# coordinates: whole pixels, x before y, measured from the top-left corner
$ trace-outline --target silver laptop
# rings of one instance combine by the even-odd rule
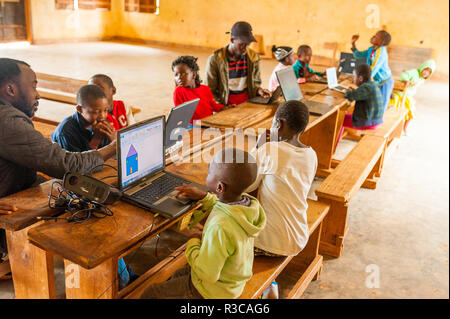
[[[204,186],[197,184],[178,176],[165,171],[165,116],[161,116],[140,122],[117,131],[118,177],[119,187],[123,194],[123,199],[131,203],[158,213],[168,218],[175,218],[187,211],[193,202],[186,198],[176,198],[174,188],[183,184],[192,184],[201,189],[206,190]]]
[[[320,116],[330,111],[333,107],[333,106],[323,103],[304,99],[299,85],[292,67],[289,67],[276,72],[277,77],[281,87],[283,95],[286,101],[293,100],[300,101],[306,105],[310,114]]]
[[[332,67],[333,68],[327,68],[326,70],[328,85],[329,88],[342,93],[345,93],[345,90],[349,89],[348,88],[348,87],[341,85],[338,84],[337,77],[336,68]]]
[[[199,98],[189,101],[172,108],[166,122],[165,152],[166,155],[170,154],[176,151],[183,146],[183,137],[191,120],[193,115],[200,100]]]

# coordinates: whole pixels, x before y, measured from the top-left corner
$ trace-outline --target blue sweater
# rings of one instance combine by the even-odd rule
[[[371,59],[371,55],[374,50],[373,46],[364,51],[353,50],[353,54],[355,58],[362,58],[366,59],[366,63],[371,66],[372,72],[372,77],[375,83],[379,84],[389,79],[392,75],[391,69],[388,64],[388,57],[387,50],[385,46],[378,48]]]

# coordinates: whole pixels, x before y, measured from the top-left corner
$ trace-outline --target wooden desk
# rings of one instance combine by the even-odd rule
[[[35,118],[33,118],[33,122],[34,128],[38,131],[46,138],[50,140],[51,140],[51,133],[55,130],[58,123]]]

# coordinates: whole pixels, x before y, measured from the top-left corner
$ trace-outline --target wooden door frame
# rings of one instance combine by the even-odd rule
[[[26,23],[27,41],[31,44],[33,44],[34,40],[33,36],[32,35],[32,27],[31,8],[31,0],[24,0],[25,19]]]

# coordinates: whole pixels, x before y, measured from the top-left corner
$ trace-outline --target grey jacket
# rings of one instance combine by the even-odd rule
[[[216,50],[208,59],[206,68],[205,83],[210,88],[214,98],[217,102],[227,106],[229,91],[229,78],[228,63],[226,53],[226,47],[223,48]],[[248,48],[247,51],[247,64],[248,68],[247,83],[249,98],[255,97],[257,88],[261,86],[260,67],[260,57],[256,52]]]
[[[0,198],[27,188],[31,186],[37,179],[36,174],[37,170],[55,178],[62,178],[65,172],[69,171],[83,173],[88,173],[95,167],[104,163],[104,160],[98,151],[91,151],[80,153],[73,153],[65,151],[57,144],[45,138],[42,134],[35,130],[32,121],[22,112],[14,107],[4,100],[0,99]]]

